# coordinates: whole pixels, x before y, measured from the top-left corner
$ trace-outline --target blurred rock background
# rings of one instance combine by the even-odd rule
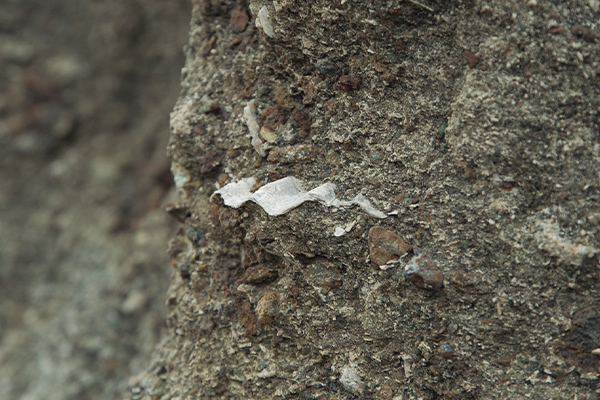
[[[159,206],[175,197],[165,151],[168,135],[168,116],[179,93],[180,70],[184,61],[182,49],[187,37],[191,5],[188,0],[3,0],[0,4],[0,399],[114,399],[126,387],[128,377],[142,369],[164,326],[164,298],[170,279],[169,263],[165,252],[168,238],[174,235],[175,225]]]

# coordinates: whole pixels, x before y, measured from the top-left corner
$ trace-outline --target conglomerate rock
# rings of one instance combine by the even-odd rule
[[[597,398],[600,357],[591,352],[597,348],[600,229],[600,99],[597,1],[386,1],[321,0],[311,1],[241,1],[197,0],[195,4],[180,99],[171,116],[171,138],[168,148],[181,199],[189,211],[179,234],[171,243],[173,265],[178,268],[168,293],[170,334],[162,341],[147,372],[132,380],[132,398],[165,399],[369,398],[386,399]],[[358,207],[334,208],[308,201],[280,216],[271,216],[251,201],[232,209],[214,191],[249,176],[256,180],[252,190],[289,175],[301,180],[308,190],[329,181],[336,185],[338,198],[347,199],[361,194],[388,218],[376,219]],[[394,253],[381,264],[369,258],[370,245],[386,248],[385,243],[369,243],[372,227],[385,228],[388,237],[402,239],[411,249]],[[405,277],[405,266],[421,253],[427,255],[427,265],[436,266],[434,285]]]

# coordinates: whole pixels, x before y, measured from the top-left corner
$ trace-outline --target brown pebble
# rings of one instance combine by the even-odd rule
[[[262,121],[264,126],[272,130],[274,130],[278,127],[284,122],[285,118],[285,109],[279,105],[274,106],[270,107],[265,110],[262,116]]]
[[[229,178],[229,175],[225,173],[223,173],[218,176],[218,182],[220,186],[223,186]]]
[[[352,90],[356,90],[360,87],[362,80],[359,76],[355,75],[342,75],[338,80],[338,85],[340,89],[346,92],[348,92]]]
[[[571,33],[578,37],[582,38],[587,42],[591,43],[595,43],[598,38],[598,35],[596,34],[590,29],[581,25],[578,24],[571,27]]]
[[[552,26],[549,30],[549,33],[556,35],[564,33],[565,31],[566,30],[561,27],[555,27],[557,26],[553,27]]]
[[[264,183],[263,181],[259,179],[254,183],[250,189],[251,192],[254,192],[264,185]]]
[[[512,358],[510,357],[504,357],[497,360],[497,361],[500,365],[505,366],[509,366],[512,362]]]
[[[294,109],[291,115],[293,120],[294,120],[300,129],[304,132],[310,132],[311,126],[310,118],[309,117],[307,113],[299,109]]]
[[[268,325],[275,321],[278,317],[280,308],[279,293],[275,291],[271,290],[267,290],[261,298],[258,303],[255,311],[258,317],[258,322],[263,325]]]
[[[171,261],[172,267],[176,267],[177,263],[176,258],[181,254],[187,251],[188,247],[186,243],[178,237],[177,237],[169,241],[168,246],[167,254],[168,254]]]
[[[244,276],[246,283],[255,285],[273,282],[279,277],[277,270],[274,270],[269,268],[263,264],[259,264],[254,266],[249,267],[245,272]]]
[[[243,32],[246,28],[249,21],[249,17],[244,7],[242,6],[238,6],[231,11],[230,22],[231,28],[234,33],[239,33]]]
[[[406,49],[407,45],[406,43],[402,41],[397,41],[394,46],[396,50],[397,50],[401,51]]]
[[[234,47],[240,44],[243,40],[241,37],[233,37],[231,41],[231,47]]]
[[[382,227],[375,226],[369,230],[369,241],[370,259],[373,267],[377,270],[379,266],[385,265],[388,262],[403,256],[411,250],[413,247],[402,238],[391,231]]]
[[[423,251],[420,255],[414,257],[405,267],[405,274],[408,280],[416,286],[424,289],[437,290],[442,288],[444,279],[443,275],[429,254]]]
[[[443,357],[447,359],[453,357],[454,353],[454,348],[448,343],[442,343],[438,349],[438,353]]]
[[[468,50],[464,50],[462,54],[463,58],[468,62],[470,68],[474,68],[477,64],[479,62],[479,58],[474,54]]]
[[[315,85],[315,78],[306,77],[306,76],[301,79],[301,86],[305,94],[302,102],[306,105],[311,104],[316,100],[318,96],[318,92]]]
[[[271,181],[275,181],[279,179],[280,179],[280,175],[277,170],[268,170],[268,174],[270,182]]]
[[[212,35],[206,39],[205,45],[202,51],[202,56],[206,56],[210,55],[211,51],[215,45],[217,37],[214,35]]]

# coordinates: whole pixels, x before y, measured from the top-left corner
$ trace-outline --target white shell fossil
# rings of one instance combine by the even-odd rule
[[[368,199],[361,194],[349,201],[339,200],[335,193],[336,186],[332,183],[325,183],[307,192],[303,190],[301,181],[293,177],[286,177],[261,187],[253,194],[250,189],[256,182],[254,178],[247,178],[235,183],[231,183],[214,192],[210,199],[217,194],[221,196],[226,206],[237,208],[248,201],[252,201],[259,205],[271,216],[281,215],[307,201],[316,201],[328,207],[348,207],[356,204],[369,215],[379,219],[387,218],[386,214],[374,208]]]

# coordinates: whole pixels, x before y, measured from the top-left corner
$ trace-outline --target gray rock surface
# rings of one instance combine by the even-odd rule
[[[262,1],[241,2],[196,0],[181,96],[171,116],[171,137],[168,149],[178,181],[180,200],[190,213],[170,247],[171,261],[181,269],[169,288],[169,333],[155,353],[150,369],[132,381],[132,398],[161,399],[243,398],[388,399],[598,398],[600,357],[591,352],[600,346],[599,270],[600,228],[600,68],[597,2],[413,1]],[[211,194],[224,185],[251,177],[257,179],[253,189],[287,176],[299,178],[310,189],[326,182],[335,183],[339,199],[362,194],[379,210],[393,214],[381,221],[356,209],[335,210],[309,201],[282,215],[270,216],[254,202],[233,209]],[[376,247],[392,256],[383,267],[370,262],[369,229],[379,225],[401,237],[413,248],[408,254],[379,241]],[[403,269],[421,251],[427,255],[409,265],[411,272],[417,264],[421,275],[407,280]],[[243,30],[243,12],[252,18]],[[255,116],[243,112],[250,105]]]
[[[598,344],[598,214],[600,158],[597,15],[596,3],[470,1],[444,2],[321,2],[251,1],[246,10],[252,18],[244,31],[241,8],[232,2],[196,1],[181,96],[172,114],[169,150],[182,201],[190,214],[171,246],[172,262],[184,267],[169,288],[169,334],[158,348],[151,368],[134,382],[133,398],[432,398],[564,398],[596,396],[600,361],[592,352]],[[378,209],[395,214],[381,221],[353,209],[336,211],[309,202],[275,218],[251,202],[235,210],[210,195],[223,185],[253,176],[256,187],[292,175],[311,188],[326,182],[335,183],[340,199],[362,194]],[[375,269],[369,261],[369,228],[383,226],[405,239],[417,253],[427,251],[427,264],[445,276],[443,285],[420,285],[402,274],[412,252]],[[336,276],[335,285],[323,285],[322,276]],[[335,227],[351,227],[344,235]]]

